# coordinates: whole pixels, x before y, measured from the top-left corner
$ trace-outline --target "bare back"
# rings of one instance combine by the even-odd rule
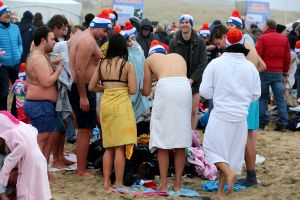
[[[130,63],[128,61],[122,63],[124,60],[120,58],[114,58],[109,62],[108,60],[104,60],[100,66],[102,83],[104,87],[104,89],[110,89],[120,87],[128,87],[128,75],[129,67]],[[120,69],[122,64],[123,64],[123,69],[121,72]]]
[[[49,77],[54,73],[54,71],[50,63],[50,62],[46,56],[35,49],[34,49],[27,60],[26,71],[28,87],[26,98],[26,99],[33,100],[48,100],[54,102],[56,102],[57,98],[57,88],[55,82],[53,83],[48,81]]]
[[[70,43],[70,47],[69,51],[70,59],[71,73],[75,82],[77,82],[78,78],[78,74],[80,74],[84,73],[85,84],[86,83],[88,83],[92,76],[97,66],[100,59],[101,52],[99,47],[98,46],[94,37],[90,34],[89,29],[88,29],[79,34],[78,34],[72,38],[72,40]]]
[[[187,76],[187,70],[186,63],[183,57],[178,54],[173,53],[171,54],[166,55],[157,53],[147,58],[145,62],[145,68],[148,67],[158,80],[165,77],[178,77]]]

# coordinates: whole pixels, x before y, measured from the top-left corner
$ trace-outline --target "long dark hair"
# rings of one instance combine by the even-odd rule
[[[106,61],[107,59],[106,72],[109,65],[109,72],[110,74],[112,63],[112,59],[118,57],[116,61],[117,64],[119,60],[122,59],[122,60],[119,72],[119,79],[121,78],[122,72],[125,65],[128,61],[128,52],[126,40],[122,35],[117,33],[113,33],[112,36],[109,41],[108,46],[107,52],[106,54],[106,58],[101,60],[99,66],[99,72],[101,75],[101,66],[105,59]]]

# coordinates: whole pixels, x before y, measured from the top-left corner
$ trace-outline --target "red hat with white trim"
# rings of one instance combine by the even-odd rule
[[[0,2],[0,16],[3,14],[7,12],[11,12],[11,10],[8,6],[4,5],[4,4],[1,0]]]
[[[166,49],[161,45],[160,44],[158,40],[153,40],[151,43],[149,51],[148,56],[150,56],[156,53],[158,53],[167,54]]]
[[[207,37],[211,34],[210,31],[209,24],[208,23],[204,23],[201,28],[199,32],[200,36],[204,37],[203,38]]]
[[[231,23],[235,25],[240,28],[242,28],[242,21],[239,11],[236,9],[233,10],[231,15],[227,21],[227,25],[229,23]]]
[[[245,40],[243,36],[243,34],[240,30],[236,29],[232,29],[227,33],[226,40],[226,46],[230,46],[236,44],[244,44]]]
[[[91,22],[89,26],[93,28],[101,28],[110,29],[108,30],[112,29],[111,19],[110,21],[109,16],[109,11],[107,10],[102,10],[102,12],[95,17]]]
[[[295,50],[296,54],[300,54],[300,40],[298,40],[295,45]]]
[[[137,30],[136,29],[130,22],[131,21],[126,21],[125,24],[124,30],[126,31],[129,36],[130,37],[135,36],[137,34]]]
[[[129,37],[129,36],[126,31],[122,30],[120,25],[118,25],[114,27],[114,32],[121,35],[127,40]]]

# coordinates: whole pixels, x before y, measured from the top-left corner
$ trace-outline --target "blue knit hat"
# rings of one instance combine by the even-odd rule
[[[192,27],[193,25],[193,17],[192,16],[188,14],[186,14],[182,15],[179,19],[179,23],[180,23],[184,20],[188,20],[190,23]]]
[[[4,4],[1,0],[0,3],[0,16],[7,12],[11,12],[11,10],[8,6],[4,5]]]

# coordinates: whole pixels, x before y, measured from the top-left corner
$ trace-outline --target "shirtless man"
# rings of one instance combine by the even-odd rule
[[[175,149],[175,159],[174,161],[175,169],[174,192],[180,191],[181,183],[181,179],[186,159],[185,154],[185,148],[191,147],[192,139],[191,114],[192,112],[192,92],[189,80],[186,74],[187,71],[185,59],[178,54],[173,54],[165,55],[166,53],[165,49],[154,40],[151,45],[148,58],[146,60],[144,66],[144,80],[142,92],[143,96],[147,96],[151,93],[152,83],[152,75],[154,75],[158,81],[156,87],[151,117],[150,136],[150,140],[149,147],[152,152],[158,149],[158,158],[160,174],[160,192],[168,192],[167,180],[169,160],[169,149]]]
[[[63,67],[63,64],[59,64],[55,71],[47,55],[48,53],[52,52],[55,43],[54,39],[54,35],[52,31],[48,28],[43,26],[37,29],[34,34],[34,43],[35,47],[30,54],[27,60],[27,65],[26,69],[28,88],[26,99],[24,105],[24,109],[26,114],[29,118],[32,125],[38,130],[38,134],[37,138],[39,147],[46,158],[49,162],[49,158],[51,149],[51,141],[49,138],[49,134],[54,130],[55,126],[55,105],[57,98],[57,94],[56,81]]]
[[[243,185],[247,186],[252,186],[256,184],[257,184],[255,168],[256,150],[257,131],[258,127],[254,127],[252,128],[249,124],[248,131],[248,135],[246,147],[245,152],[245,159],[247,171],[247,178],[243,181]],[[225,49],[226,47],[226,35],[228,31],[229,30],[233,28],[238,28],[239,27],[231,23],[228,23],[227,29],[225,26],[221,25],[216,26],[212,33],[211,38],[212,42],[220,49]],[[256,67],[259,72],[265,71],[266,67],[266,66],[264,62],[258,54],[255,48],[249,41],[245,40],[245,47],[250,50],[249,54],[246,56],[247,60],[251,61]],[[251,109],[253,109],[252,106],[255,106],[254,103],[251,103],[249,113],[250,117],[259,117],[258,114],[255,116],[255,112],[253,114]],[[259,112],[258,109],[256,112]],[[248,120],[249,122],[249,117]]]
[[[70,93],[69,94],[69,99],[75,114],[78,128],[76,152],[77,158],[77,175],[80,176],[89,177],[92,175],[86,171],[87,157],[90,139],[92,134],[92,130],[96,127],[96,94],[88,91],[88,84],[99,62],[101,54],[100,49],[97,45],[96,40],[99,40],[107,36],[107,32],[111,27],[111,22],[109,18],[109,14],[107,10],[103,10],[102,13],[95,17],[90,24],[90,27],[81,33],[73,37],[69,49],[71,72],[74,82]]]

